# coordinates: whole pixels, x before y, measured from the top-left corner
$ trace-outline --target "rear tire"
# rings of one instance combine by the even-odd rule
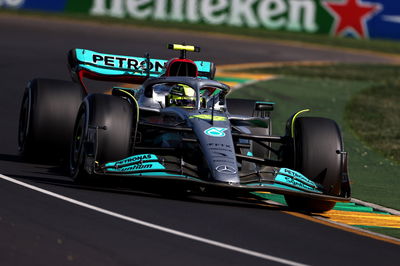
[[[19,151],[24,156],[31,159],[56,158],[68,158],[68,152],[73,132],[76,116],[80,105],[85,94],[82,88],[77,84],[67,81],[48,79],[35,79],[30,82],[25,90],[22,101],[20,113],[18,140]]]
[[[104,163],[121,159],[128,157],[131,153],[131,148],[132,134],[135,123],[134,118],[134,111],[135,112],[127,100],[116,96],[97,94],[92,94],[85,99],[80,108],[76,121],[73,138],[70,157],[70,173],[73,179],[78,180],[84,180],[88,173],[84,170],[84,164],[86,156],[85,144],[88,140],[88,132],[89,128],[97,127],[96,158],[99,163]]]
[[[295,134],[294,139],[295,152],[294,160],[295,170],[301,173],[313,181],[322,184],[323,188],[328,195],[339,196],[341,191],[341,186],[343,169],[342,160],[343,143],[341,133],[339,128],[335,121],[329,119],[316,117],[302,117],[295,120],[294,130]],[[317,200],[306,198],[301,198],[290,196],[285,196],[288,206],[292,208],[313,212],[324,212],[330,210],[335,206],[335,202]]]

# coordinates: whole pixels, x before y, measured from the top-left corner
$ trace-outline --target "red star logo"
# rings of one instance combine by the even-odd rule
[[[328,12],[335,18],[335,22],[333,27],[331,31],[336,36],[343,35],[343,33],[351,31],[358,37],[364,38],[368,37],[368,29],[366,25],[366,21],[370,18],[377,12],[381,9],[381,5],[377,3],[374,4],[370,3],[364,3],[359,0],[344,0],[341,2],[324,2],[324,5]]]

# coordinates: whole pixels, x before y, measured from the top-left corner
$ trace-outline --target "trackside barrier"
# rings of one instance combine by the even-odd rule
[[[400,1],[396,0],[0,0],[0,7],[7,8],[86,14],[90,16],[108,16],[122,19],[131,18],[141,20],[166,21],[210,25],[210,27],[217,25],[252,28],[263,28],[267,29],[315,34],[323,34],[335,36],[346,36],[358,38],[373,38],[400,39]]]

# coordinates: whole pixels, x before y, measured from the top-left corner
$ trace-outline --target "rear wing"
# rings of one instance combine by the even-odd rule
[[[68,55],[68,62],[71,73],[74,80],[81,81],[84,77],[97,80],[101,80],[132,83],[140,84],[150,77],[159,77],[165,74],[168,60],[160,59],[153,59],[149,57],[140,57],[124,56],[100,53],[94,51],[83,49],[71,49]],[[198,69],[198,77],[211,78],[214,70],[214,65],[212,62],[200,61],[194,61]]]

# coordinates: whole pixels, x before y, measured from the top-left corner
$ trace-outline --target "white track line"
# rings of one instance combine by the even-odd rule
[[[210,245],[233,251],[255,257],[270,261],[272,261],[287,265],[300,266],[307,265],[304,264],[277,257],[242,248],[235,246],[212,240],[182,232],[172,229],[151,223],[127,216],[85,203],[62,195],[48,191],[43,189],[20,181],[0,174],[0,178],[2,179],[24,187],[47,195],[76,205],[96,211],[117,218],[137,224],[150,228],[174,235],[200,242]]]

